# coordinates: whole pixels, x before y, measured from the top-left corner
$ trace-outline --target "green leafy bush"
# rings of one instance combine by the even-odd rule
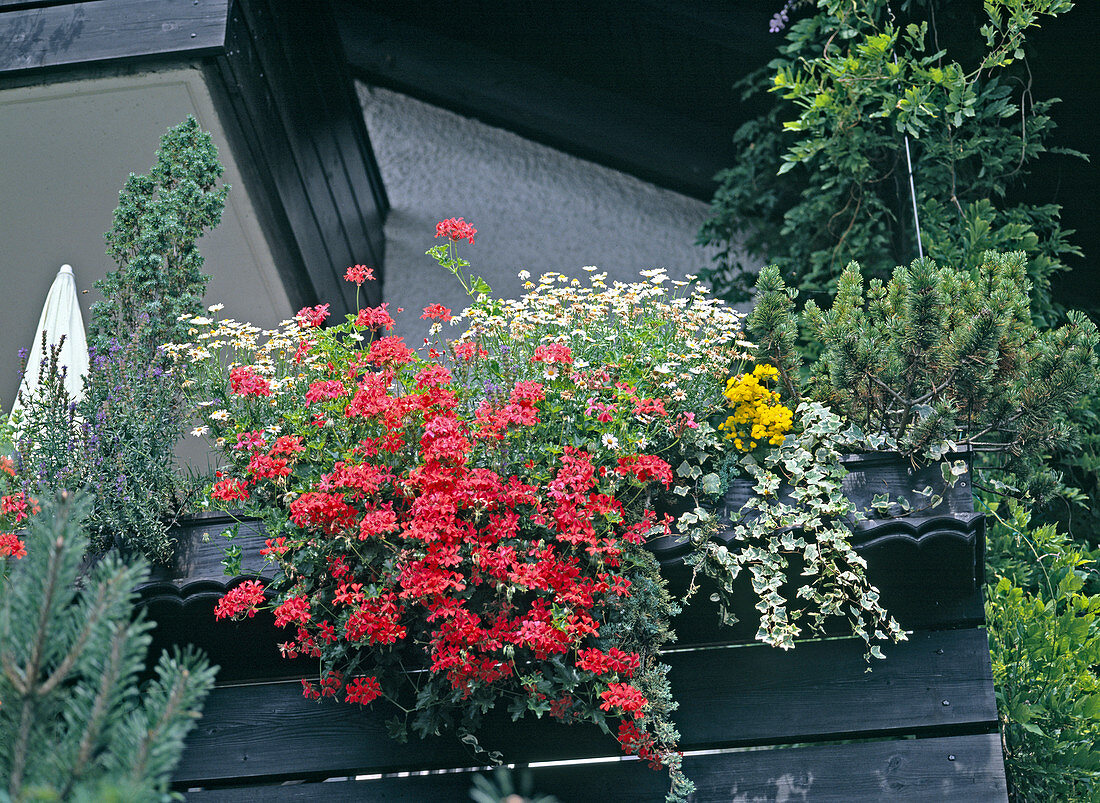
[[[149,623],[134,620],[135,586],[148,577],[145,562],[128,563],[109,555],[81,576],[87,540],[79,528],[89,502],[67,496],[29,519],[24,559],[0,558],[0,746],[0,796],[7,800],[142,800],[167,799],[168,781],[216,672],[194,652],[161,656],[152,681],[142,687],[139,681],[151,639]]]
[[[1094,559],[1051,525],[1030,529],[1030,515],[1023,506],[1011,505],[1005,518],[993,504],[989,542],[989,560],[992,579],[987,592],[986,615],[989,626],[993,671],[1011,798],[1015,801],[1092,801],[1100,791],[1100,675],[1100,592]]]
[[[1067,0],[989,0],[981,14],[972,5],[932,0],[817,0],[815,12],[791,26],[775,60],[740,82],[745,95],[774,92],[775,106],[736,131],[737,162],[718,176],[720,184],[698,241],[718,248],[715,264],[703,272],[718,294],[734,300],[747,298],[755,270],[764,261],[777,265],[788,283],[811,297],[832,291],[844,266],[858,258],[871,276],[885,279],[893,268],[919,256],[912,207],[917,206],[924,256],[964,268],[976,268],[986,250],[1025,251],[1028,275],[1037,291],[1032,311],[1038,322],[1052,322],[1049,276],[1064,269],[1063,256],[1080,253],[1060,226],[1058,205],[1010,202],[1006,195],[1021,184],[1042,153],[1067,150],[1050,147],[1053,100],[1033,99],[1027,74],[1018,82],[1014,73],[1023,63],[1026,36],[1045,15],[1065,14],[1073,5]]]

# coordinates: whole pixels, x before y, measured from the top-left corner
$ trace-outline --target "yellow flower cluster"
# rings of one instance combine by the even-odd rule
[[[733,412],[718,428],[726,432],[726,438],[733,440],[736,450],[747,452],[756,448],[759,442],[766,440],[773,445],[781,445],[787,432],[792,428],[793,411],[780,403],[778,393],[765,387],[765,383],[776,380],[779,371],[771,365],[759,365],[750,373],[728,379],[724,394]]]

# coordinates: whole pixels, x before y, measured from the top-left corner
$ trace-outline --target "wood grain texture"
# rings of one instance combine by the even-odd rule
[[[231,119],[229,128],[235,149],[245,150],[265,191],[279,201],[263,210],[267,228],[274,230],[285,249],[283,273],[293,287],[295,304],[330,303],[334,320],[355,307],[355,288],[341,278],[347,265],[361,263],[380,268],[384,260],[383,224],[389,205],[359,107],[337,47],[338,38],[328,3],[321,2],[304,15],[292,0],[249,0],[233,4],[226,47],[210,72],[219,86],[214,96]],[[380,302],[380,285],[365,286],[367,304]]]
[[[698,785],[694,803],[727,803],[731,801],[813,801],[817,803],[850,803],[854,801],[880,801],[990,803],[1008,800],[998,735],[988,734],[690,756],[685,757],[684,770]],[[410,777],[202,791],[186,795],[197,803],[234,803],[261,799],[267,801],[387,801],[391,803],[452,802],[468,801],[472,783],[471,772]],[[555,795],[561,803],[598,800],[609,803],[663,800],[666,778],[635,761],[607,763],[516,770],[517,776],[530,772],[536,793]]]
[[[107,61],[172,55],[193,56],[217,52],[224,46],[229,0],[98,0],[90,2],[11,10],[0,14],[0,74]]]
[[[150,575],[150,583],[171,583],[178,588],[195,582],[213,581],[224,585],[232,579],[224,575],[224,549],[232,543],[242,548],[242,573],[251,576],[263,572],[265,562],[259,551],[265,547],[266,533],[259,519],[219,512],[209,512],[183,517],[170,531],[176,543],[171,564],[154,566]],[[231,541],[226,537],[235,526],[239,528]]]
[[[939,735],[987,732],[996,728],[997,720],[984,630],[915,634],[911,641],[894,647],[867,674],[860,644],[848,639],[806,643],[785,654],[763,646],[689,651],[667,655],[673,692],[682,705],[675,717],[686,750],[907,734]],[[383,722],[394,713],[381,704],[367,710],[329,701],[318,703],[303,699],[299,684],[288,682],[225,687],[214,690],[174,777],[183,788],[238,779],[279,778],[318,779],[342,774],[476,766],[479,759],[451,735],[399,744],[388,738]],[[516,724],[493,712],[478,735],[485,748],[504,751],[507,761],[575,759],[618,755],[618,743],[591,726],[572,727],[547,720],[524,720]]]
[[[729,131],[656,106],[633,102],[617,93],[571,80],[549,70],[545,70],[380,14],[363,4],[345,1],[335,4],[339,30],[350,70],[370,83],[383,85],[579,156],[613,167],[665,187],[709,201],[716,185],[712,176],[731,162],[732,148]]]

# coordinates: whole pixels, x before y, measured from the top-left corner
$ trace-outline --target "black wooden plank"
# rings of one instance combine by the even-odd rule
[[[0,13],[0,73],[63,67],[88,63],[170,55],[197,56],[220,51],[224,43],[229,0],[97,0],[88,2],[13,10]]]
[[[876,800],[978,803],[1008,800],[998,735],[979,735],[686,756],[683,769],[697,785],[696,803],[795,800],[842,803]],[[262,799],[266,801],[386,801],[393,803],[468,801],[472,783],[471,772],[440,775],[204,791],[186,795],[198,803],[229,803]],[[513,770],[513,778],[529,771],[536,794],[553,794],[562,803],[597,800],[607,803],[662,800],[666,789],[665,776],[634,761]]]
[[[307,264],[324,302],[331,304],[334,317],[338,321],[355,306],[355,288],[342,279],[345,268],[353,258],[341,210],[333,194],[333,175],[326,171],[318,153],[316,131],[323,126],[316,97],[316,87],[299,70],[301,58],[288,58],[288,50],[294,54],[299,48],[318,46],[317,40],[324,37],[317,27],[326,18],[313,13],[305,15],[268,0],[251,0],[240,5],[255,47],[261,76],[272,86],[280,121],[287,133],[289,145],[300,176],[304,197],[323,239],[324,252],[305,256]],[[336,39],[336,30],[330,30],[327,38]]]
[[[675,719],[691,745],[688,749],[840,738],[903,732],[986,730],[996,727],[997,718],[986,632],[982,629],[914,633],[909,641],[883,649],[888,658],[868,666],[862,656],[862,641],[832,640],[803,643],[786,653],[763,645],[694,651],[668,656],[672,687],[682,706]]]
[[[921,533],[921,526],[902,519],[857,534],[857,547],[867,559],[869,579],[881,590],[884,606],[908,629],[933,629],[981,626],[983,622],[982,591],[974,576],[976,551],[980,551],[984,530],[962,527],[959,531],[945,530],[929,518],[933,533]],[[231,578],[225,577],[221,563],[226,542],[218,535],[235,522],[230,516],[209,515],[191,521],[174,532],[180,547],[172,566],[155,568],[151,583],[142,594],[147,599],[165,595],[178,598],[171,612],[173,632],[201,632],[210,625],[207,608],[182,601],[199,592],[215,596],[224,592]],[[738,587],[737,613],[741,620],[731,628],[720,624],[716,605],[708,599],[714,588],[705,578],[690,605],[674,622],[679,647],[754,642],[759,617],[753,607],[757,600],[746,575]],[[266,537],[256,521],[244,522],[235,543],[243,549],[243,571],[251,576],[266,571],[260,552]],[[664,572],[678,594],[687,586],[688,574],[684,567],[666,566]],[[254,675],[227,675],[234,680],[279,676],[282,671],[277,663]],[[838,621],[827,631],[835,636],[845,634],[847,625]],[[237,665],[232,657],[218,655],[213,659],[225,666]],[[157,618],[161,608],[150,608],[150,613]]]
[[[909,642],[895,646],[867,674],[860,644],[847,639],[804,643],[786,654],[763,646],[688,651],[667,655],[674,694],[682,706],[675,716],[685,750],[904,734],[934,735],[989,732],[997,723],[985,630],[916,633]],[[363,711],[342,703],[305,701],[296,683],[280,683],[215,689],[193,734],[174,778],[182,788],[237,778],[319,778],[342,774],[472,766],[480,761],[451,735],[397,744],[386,735],[384,721],[393,714],[382,705]],[[512,722],[494,712],[478,735],[484,747],[503,750],[508,761],[590,758],[618,754],[617,742],[592,727],[571,727],[547,720]]]
[[[337,320],[342,320],[343,312],[350,311],[354,303],[354,289],[341,279],[347,264],[348,244],[340,212],[335,204],[329,176],[320,161],[313,135],[318,111],[313,100],[315,89],[305,77],[301,76],[287,57],[285,48],[303,46],[316,19],[316,15],[298,15],[296,30],[283,31],[273,3],[268,0],[251,0],[241,6],[254,41],[262,75],[272,85],[282,123],[287,133],[292,152],[300,174],[307,201],[323,238],[325,249],[324,258],[309,262],[314,277],[324,275],[323,284],[329,288],[322,300],[331,303]],[[284,40],[287,35],[293,37],[289,44]]]
[[[267,229],[274,229],[289,249],[291,269],[303,271],[308,278],[298,286],[296,303],[330,303],[336,321],[355,305],[355,288],[342,280],[344,268],[353,263],[368,263],[380,270],[384,254],[383,225],[388,203],[367,137],[362,114],[337,54],[317,55],[337,39],[331,12],[324,4],[305,16],[297,5],[283,0],[251,0],[233,5],[225,56],[217,58],[215,71],[221,105],[233,115],[236,146],[247,150],[264,187],[280,201],[265,213]],[[380,300],[380,287],[367,288],[368,302]]]
[[[319,295],[314,285],[302,246],[320,242],[309,229],[312,221],[300,198],[300,182],[282,129],[274,112],[274,103],[268,87],[248,70],[252,46],[242,28],[232,22],[240,13],[234,9],[227,37],[227,52],[203,64],[208,86],[244,180],[252,187],[251,197],[273,255],[275,264],[293,309],[318,303]]]
[[[387,86],[588,159],[619,169],[659,185],[709,201],[715,188],[713,175],[732,161],[731,129],[715,127],[651,105],[639,104],[610,91],[593,87],[387,17],[362,4],[344,1],[335,4],[340,35],[350,68],[367,81]]]
[[[978,627],[983,621],[981,588],[973,584],[969,594],[960,594],[954,582],[944,585],[957,569],[964,574],[974,566],[954,553],[942,554],[939,547],[922,547],[905,534],[906,521],[895,522],[890,526],[903,528],[888,540],[891,545],[866,551],[871,579],[882,591],[883,603],[908,628]],[[201,635],[214,624],[209,615],[215,600],[227,590],[233,578],[226,577],[221,563],[226,540],[219,535],[235,522],[231,516],[210,514],[192,519],[173,532],[179,545],[173,565],[155,568],[150,582],[142,587],[143,602],[150,615],[170,631],[157,636],[158,643],[168,644],[191,633]],[[716,605],[708,599],[714,588],[705,578],[688,608],[673,621],[678,637],[677,647],[754,642],[759,617],[753,606],[757,599],[746,577],[740,585],[737,611],[742,620],[730,627],[721,624]],[[273,665],[245,664],[233,653],[232,640],[215,640],[209,645],[212,649],[222,642],[228,654],[217,648],[211,658],[225,669],[223,680],[239,681],[258,678],[285,677],[288,670],[270,649],[264,652]],[[257,521],[244,521],[234,543],[242,548],[242,572],[251,576],[270,571],[259,554],[267,537]],[[687,587],[687,574],[683,567],[664,567],[677,593]],[[971,549],[975,546],[948,534],[940,546],[944,549]],[[285,641],[285,635],[273,630],[255,640]],[[836,621],[827,632],[843,636],[847,625]],[[234,667],[253,666],[257,671],[239,674]],[[881,544],[880,532],[871,542]],[[246,629],[255,623],[241,623]]]
[[[297,2],[282,0],[271,5],[283,53],[297,79],[293,85],[306,93],[299,102],[308,110],[309,131],[346,239],[347,251],[341,263],[364,263],[378,268],[376,275],[380,278],[384,252],[383,215],[387,204],[379,175],[364,157],[368,140],[362,113],[345,68],[335,35],[336,28],[328,3],[322,4],[309,16],[310,25],[304,26]],[[372,305],[380,301],[379,285],[378,281],[364,288]],[[337,266],[341,275],[345,264]]]
[[[244,517],[240,518],[225,512],[206,512],[182,518],[172,529],[170,534],[176,541],[171,563],[154,565],[151,570],[150,582],[169,582],[179,587],[193,582],[210,581],[225,584],[232,578],[225,576],[223,562],[225,548],[232,544],[241,548],[242,554],[241,567],[242,573],[250,575],[260,574],[265,568],[265,561],[261,553],[268,537],[259,519]],[[230,540],[226,536],[234,527],[238,528],[235,536]]]
[[[236,3],[232,9],[225,61],[227,83],[240,92],[239,114],[249,117],[248,126],[255,134],[256,157],[270,175],[283,205],[293,238],[310,279],[316,300],[334,304],[333,311],[339,317],[343,289],[337,281],[331,267],[334,255],[314,202],[321,190],[317,187],[317,175],[308,175],[303,157],[301,121],[294,119],[286,110],[283,89],[269,70],[264,50],[278,45],[264,31],[253,29],[254,19],[245,13],[246,3]]]

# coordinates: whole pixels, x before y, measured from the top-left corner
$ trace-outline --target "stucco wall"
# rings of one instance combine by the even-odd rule
[[[457,282],[423,254],[433,243],[435,222],[460,215],[478,229],[475,245],[461,244],[463,254],[500,296],[514,296],[522,292],[516,274],[523,268],[535,275],[548,270],[582,276],[581,267],[594,264],[623,280],[636,279],[638,271],[663,266],[675,277],[696,271],[707,261],[704,251],[692,243],[706,212],[707,204],[429,105],[391,91],[359,84],[358,89],[370,138],[392,206],[386,225],[385,301],[406,309],[395,330],[413,347],[422,343],[427,326],[418,318],[424,306],[436,301],[458,310],[465,306],[465,297]]]

